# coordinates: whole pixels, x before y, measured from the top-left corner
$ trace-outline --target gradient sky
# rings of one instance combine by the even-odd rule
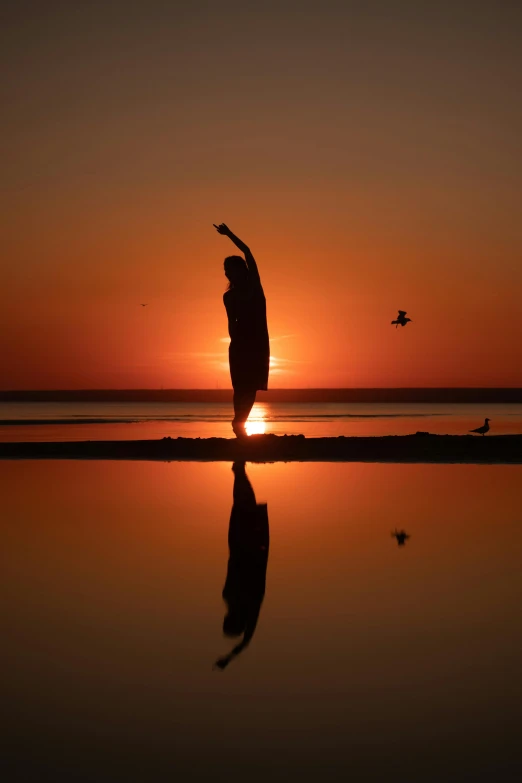
[[[0,314],[1,388],[229,387],[222,259],[233,249],[211,226],[224,220],[250,246],[258,261],[267,298],[273,362],[270,387],[522,386],[522,237],[520,140],[522,136],[522,7],[513,2],[331,2],[160,2],[58,2],[6,2],[0,12],[3,120],[0,254],[4,299]],[[398,308],[407,310],[414,322],[399,331],[390,326]]]

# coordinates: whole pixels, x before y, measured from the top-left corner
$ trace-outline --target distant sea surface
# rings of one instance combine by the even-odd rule
[[[167,436],[200,438],[232,437],[230,422],[233,414],[231,403],[121,402],[0,402],[0,441],[66,441],[155,439]],[[249,433],[303,434],[307,437],[402,435],[422,431],[439,434],[465,434],[471,429],[482,425],[485,417],[490,417],[491,434],[522,434],[522,403],[316,403],[262,402],[255,405],[248,423]]]

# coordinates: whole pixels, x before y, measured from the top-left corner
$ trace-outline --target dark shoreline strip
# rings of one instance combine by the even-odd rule
[[[330,402],[364,402],[368,403],[385,402],[488,403],[522,403],[522,389],[513,387],[503,388],[459,388],[455,387],[447,388],[403,388],[359,388],[339,389],[335,388],[301,389],[273,389],[258,392],[257,398],[259,402],[325,403]],[[225,402],[229,404],[232,400],[232,389],[80,389],[75,390],[0,390],[0,402],[191,402]]]
[[[26,442],[0,443],[0,459],[158,460],[163,461],[230,461],[243,460],[252,462],[305,461],[460,463],[503,463],[522,464],[522,435],[489,435],[485,437],[469,435],[434,435],[426,433],[405,436],[305,438],[301,435],[284,436],[266,435],[254,435],[243,441],[221,438],[198,439],[186,438],[128,441]]]

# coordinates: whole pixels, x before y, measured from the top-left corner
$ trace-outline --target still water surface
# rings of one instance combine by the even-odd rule
[[[234,438],[231,427],[232,404],[221,403],[59,402],[0,402],[0,441],[57,441],[158,439],[164,437]],[[378,403],[277,403],[256,402],[247,422],[247,433],[302,434],[309,437],[405,435],[423,431],[439,434],[467,434],[469,430],[482,425],[486,416],[490,418],[491,434],[522,434],[522,404]]]
[[[1,462],[0,493],[2,500],[3,709],[8,721],[4,737],[4,761],[11,764],[10,780],[97,781],[340,781],[349,780],[416,781],[521,780],[521,731],[522,467],[512,466],[333,464],[274,464],[245,466],[258,504],[267,503],[270,537],[265,592],[251,643],[222,670],[213,666],[239,641],[222,636],[234,474],[227,463],[35,462]],[[401,547],[392,535],[396,527],[411,535]]]

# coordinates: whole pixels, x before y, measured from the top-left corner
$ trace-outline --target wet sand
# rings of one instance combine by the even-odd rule
[[[164,438],[158,440],[0,443],[0,459],[92,459],[101,460],[226,461],[247,460],[251,462],[304,461],[457,463],[522,463],[522,435],[490,435],[485,437],[470,435],[438,435],[419,432],[414,435],[400,436],[366,437],[306,438],[302,435],[281,436],[271,435],[253,435],[243,440],[220,438]]]

